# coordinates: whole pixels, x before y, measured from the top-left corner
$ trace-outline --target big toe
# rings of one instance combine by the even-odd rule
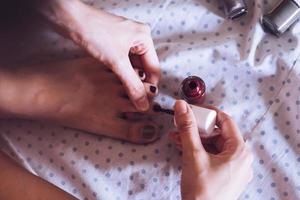
[[[157,126],[153,122],[145,121],[147,122],[132,123],[130,126],[128,134],[128,139],[132,142],[140,144],[144,144],[152,142],[159,138],[159,130]]]

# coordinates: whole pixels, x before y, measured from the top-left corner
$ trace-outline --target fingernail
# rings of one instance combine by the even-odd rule
[[[148,100],[146,96],[143,97],[136,102],[136,104],[139,110],[140,109],[142,111],[147,111],[149,108],[149,104]]]
[[[142,77],[142,79],[145,78],[145,73],[141,70],[139,70],[138,73],[141,79]]]
[[[178,127],[176,121],[175,117],[173,117],[173,122],[175,127]]]
[[[154,138],[156,134],[156,130],[154,126],[150,125],[147,125],[143,127],[142,130],[142,135],[143,139],[148,140],[154,139]]]
[[[176,104],[175,109],[175,113],[177,113],[177,115],[182,115],[186,113],[187,113],[188,109],[187,107],[187,103],[186,103],[183,101],[178,101]]]
[[[156,92],[157,88],[154,86],[150,86],[150,90],[154,95]]]

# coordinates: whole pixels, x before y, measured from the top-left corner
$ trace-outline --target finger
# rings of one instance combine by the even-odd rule
[[[217,123],[218,127],[222,130],[222,134],[225,139],[233,139],[239,142],[240,143],[244,143],[244,141],[239,129],[236,124],[231,117],[222,111],[218,109],[217,114]]]
[[[180,151],[182,151],[182,147],[183,149],[182,144],[176,144],[176,148]]]
[[[181,144],[181,141],[180,136],[178,132],[170,132],[169,134],[169,138],[177,145]]]
[[[155,85],[159,85],[158,84],[160,77],[160,66],[158,57],[153,43],[153,41],[150,37],[149,41],[146,46],[146,50],[141,56],[141,61],[144,69],[147,75],[146,81]]]
[[[149,108],[152,108],[142,113],[147,113],[151,115],[155,114],[159,114],[156,112],[154,112],[153,107],[156,103],[154,103],[151,99],[156,96],[157,96],[158,92],[158,88],[154,85],[144,82],[143,84],[147,95],[150,99],[151,100],[149,103]],[[133,105],[128,96],[124,90],[121,89],[118,91],[121,98],[120,99],[121,109],[124,112],[136,112],[138,111],[136,107]]]
[[[214,143],[216,147],[218,150],[218,152],[222,152],[224,148],[224,139],[221,134],[219,135],[217,135],[215,139],[215,142]]]
[[[144,81],[146,78],[146,74],[143,70],[134,68],[134,69],[136,73],[139,77],[141,81]]]
[[[195,117],[191,109],[186,102],[182,100],[177,100],[174,107],[175,113],[175,120],[179,134],[181,139],[183,149],[183,155],[186,159],[191,161],[194,160],[194,161],[198,159],[198,157],[205,157],[206,153],[200,139]]]
[[[144,86],[138,75],[136,73],[132,67],[130,62],[128,56],[122,59],[118,59],[118,60],[119,61],[114,64],[113,63],[112,69],[114,72],[119,78],[123,84],[128,95],[131,100],[135,106],[139,111],[145,111],[149,109],[149,103],[146,91]]]
[[[219,128],[215,128],[213,132],[210,134],[209,135],[205,134],[200,134],[201,139],[206,139],[209,138],[207,139],[220,135],[221,134],[221,130]]]
[[[202,107],[205,107],[214,110],[217,112],[217,126],[221,129],[221,133],[225,140],[226,139],[233,139],[238,141],[244,143],[244,140],[240,132],[238,127],[231,117],[227,114],[221,110],[213,106],[207,105],[206,105]]]
[[[133,67],[133,68],[142,69],[143,67],[141,60],[140,55],[136,54],[138,53],[134,53],[133,54],[132,49],[130,49],[129,56],[130,61]],[[142,54],[144,53],[139,53]]]
[[[170,140],[174,142],[177,149],[181,151],[182,151],[182,145],[179,134],[178,132],[170,132],[169,135],[168,134]]]
[[[172,140],[173,142],[175,139],[175,138],[174,134],[175,136],[174,132],[169,132],[168,134],[168,138]]]

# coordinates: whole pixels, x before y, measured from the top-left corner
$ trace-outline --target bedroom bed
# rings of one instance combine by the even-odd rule
[[[289,31],[279,38],[264,32],[260,24],[261,15],[271,9],[278,1],[263,0],[247,1],[249,8],[248,15],[238,20],[233,21],[226,19],[221,6],[217,0],[152,0],[104,1],[84,1],[99,9],[102,9],[139,21],[150,24],[155,45],[161,63],[162,75],[159,94],[155,101],[166,107],[172,107],[174,100],[179,98],[178,89],[181,82],[188,75],[199,75],[207,84],[207,97],[205,103],[214,105],[224,110],[234,118],[255,155],[253,180],[239,199],[288,200],[300,199],[300,53],[300,24],[296,23]],[[174,129],[171,117],[161,115],[156,122],[160,124],[161,138],[157,141],[147,145],[136,145],[59,126],[27,120],[0,120],[0,134],[1,148],[30,171],[56,185],[80,199],[88,200],[101,199],[115,200],[120,199],[180,199],[180,186],[181,162],[180,153],[168,138],[168,131]],[[14,42],[9,42],[2,37],[1,42],[7,48],[0,57],[3,62],[13,65],[39,63],[65,59],[75,59],[86,55],[78,47],[55,33],[37,19],[32,23],[32,27],[25,30],[21,36],[15,37]]]

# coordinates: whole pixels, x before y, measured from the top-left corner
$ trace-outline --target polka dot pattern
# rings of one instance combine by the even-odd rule
[[[221,4],[210,0],[200,1],[174,0],[170,1],[134,0],[119,1],[93,0],[85,0],[85,2],[95,7],[142,22],[147,23],[151,26],[153,39],[161,62],[162,76],[160,87],[160,95],[154,100],[167,107],[172,107],[174,100],[179,98],[178,89],[181,82],[186,76],[197,75],[204,79],[208,88],[206,103],[215,105],[229,113],[237,122],[248,144],[255,154],[254,169],[254,179],[239,199],[256,199],[277,200],[300,199],[300,128],[299,121],[300,95],[300,62],[298,58],[300,51],[299,39],[300,23],[296,24],[285,34],[279,38],[264,33],[259,23],[260,16],[272,8],[278,2],[269,0],[260,1],[248,0],[249,15],[236,21],[230,21],[225,18]],[[2,120],[0,127],[0,147],[30,171],[49,181],[80,199],[88,200],[99,199],[181,199],[180,194],[181,155],[167,137],[168,130],[174,129],[171,117],[161,115],[157,121],[160,125],[162,136],[158,141],[152,144],[139,146],[62,127],[30,121],[18,120]],[[12,65],[46,62],[53,60],[82,57],[86,54],[73,44],[50,30],[40,22],[32,22],[39,24],[38,28],[31,30],[36,32],[21,36],[22,43],[12,45],[18,57],[5,56],[6,62]]]

